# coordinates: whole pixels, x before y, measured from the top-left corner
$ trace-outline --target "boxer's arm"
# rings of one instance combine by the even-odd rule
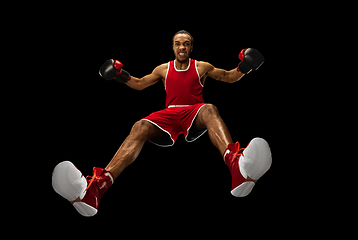
[[[161,77],[157,75],[152,73],[141,78],[137,78],[132,76],[130,80],[126,83],[124,83],[133,89],[138,90],[142,90],[154,84],[159,81]]]
[[[162,76],[163,70],[166,64],[162,64],[154,69],[152,73],[141,78],[138,78],[131,76],[131,78],[128,82],[124,83],[133,89],[138,90],[142,90],[156,83],[160,80],[163,79],[163,74]]]
[[[261,53],[255,49],[251,48],[244,48],[240,53],[238,57],[241,61],[236,69],[229,71],[224,70],[213,67],[210,63],[204,63],[204,68],[206,68],[207,75],[217,80],[231,83],[235,82],[239,80],[246,74],[250,73],[251,71],[255,71],[263,64],[265,59]]]
[[[239,81],[245,74],[237,70],[237,68],[230,70],[232,71],[227,71],[222,69],[216,68],[210,64],[208,62],[208,70],[207,72],[208,76],[216,80],[225,82],[229,83],[233,83]]]
[[[214,70],[208,71],[208,76],[216,80],[225,82],[229,83],[233,83],[238,81],[246,74],[244,74],[241,72],[236,70],[236,68],[230,71],[227,71],[223,69],[217,68],[212,69]]]

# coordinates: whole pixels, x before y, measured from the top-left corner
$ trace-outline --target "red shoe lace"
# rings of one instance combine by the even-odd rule
[[[96,171],[94,171],[93,174],[93,176],[87,176],[86,179],[88,178],[92,178],[89,183],[87,187],[84,191],[85,192],[89,189],[94,180],[98,178],[96,174]]]
[[[234,162],[236,158],[236,157],[241,155],[244,156],[243,150],[246,148],[239,148],[240,146],[239,142],[237,142],[236,141],[235,146],[236,151],[234,153],[232,158],[230,162],[230,169],[231,169]],[[259,180],[258,179],[256,180],[253,179],[248,176],[246,177],[246,181],[251,181],[255,183]],[[240,169],[239,170],[240,172]]]
[[[240,145],[238,141],[237,143],[236,141],[235,146],[236,151],[234,153],[232,158],[231,159],[230,163],[231,167],[234,162],[237,156],[243,155],[243,150],[246,148],[240,148]]]

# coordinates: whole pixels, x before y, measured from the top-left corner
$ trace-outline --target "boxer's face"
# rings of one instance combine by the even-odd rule
[[[189,35],[182,33],[178,34],[174,37],[173,46],[173,50],[176,58],[179,62],[183,62],[182,63],[187,61],[192,51],[193,47],[191,44],[191,39]]]

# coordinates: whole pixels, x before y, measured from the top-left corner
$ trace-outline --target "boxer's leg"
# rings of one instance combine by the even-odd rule
[[[229,168],[232,178],[231,194],[237,197],[243,197],[249,194],[259,178],[270,168],[272,162],[271,153],[268,143],[263,138],[254,138],[245,149],[241,148],[239,142],[233,144],[230,134],[217,109],[213,104],[207,104],[199,112],[195,123],[198,130],[207,128],[209,136],[213,144],[217,147],[224,158],[225,162]]]
[[[228,145],[233,142],[231,136],[227,127],[223,120],[220,116],[218,110],[214,105],[210,104],[206,104],[199,112],[197,117],[195,121],[196,127],[200,130],[206,128],[208,131],[209,136],[214,146],[217,147],[222,156]]]
[[[111,172],[114,178],[117,178],[121,172],[137,158],[145,142],[150,139],[160,136],[163,132],[159,128],[147,121],[141,120],[134,124],[131,131],[129,135],[122,144],[110,162],[105,169],[106,170]]]
[[[130,134],[123,143],[105,170],[97,167],[93,168],[93,175],[86,180],[82,174],[71,162],[67,161],[58,164],[53,171],[52,184],[55,191],[69,201],[82,216],[94,216],[98,211],[100,200],[105,192],[110,188],[113,183],[115,178],[130,164],[134,161],[139,154],[146,140],[159,136],[162,132],[161,130],[149,122],[141,120],[134,124]]]

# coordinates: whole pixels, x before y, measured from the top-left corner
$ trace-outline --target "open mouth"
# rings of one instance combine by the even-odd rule
[[[179,54],[179,57],[185,57],[186,55],[186,53],[184,52],[179,52],[178,56]]]

